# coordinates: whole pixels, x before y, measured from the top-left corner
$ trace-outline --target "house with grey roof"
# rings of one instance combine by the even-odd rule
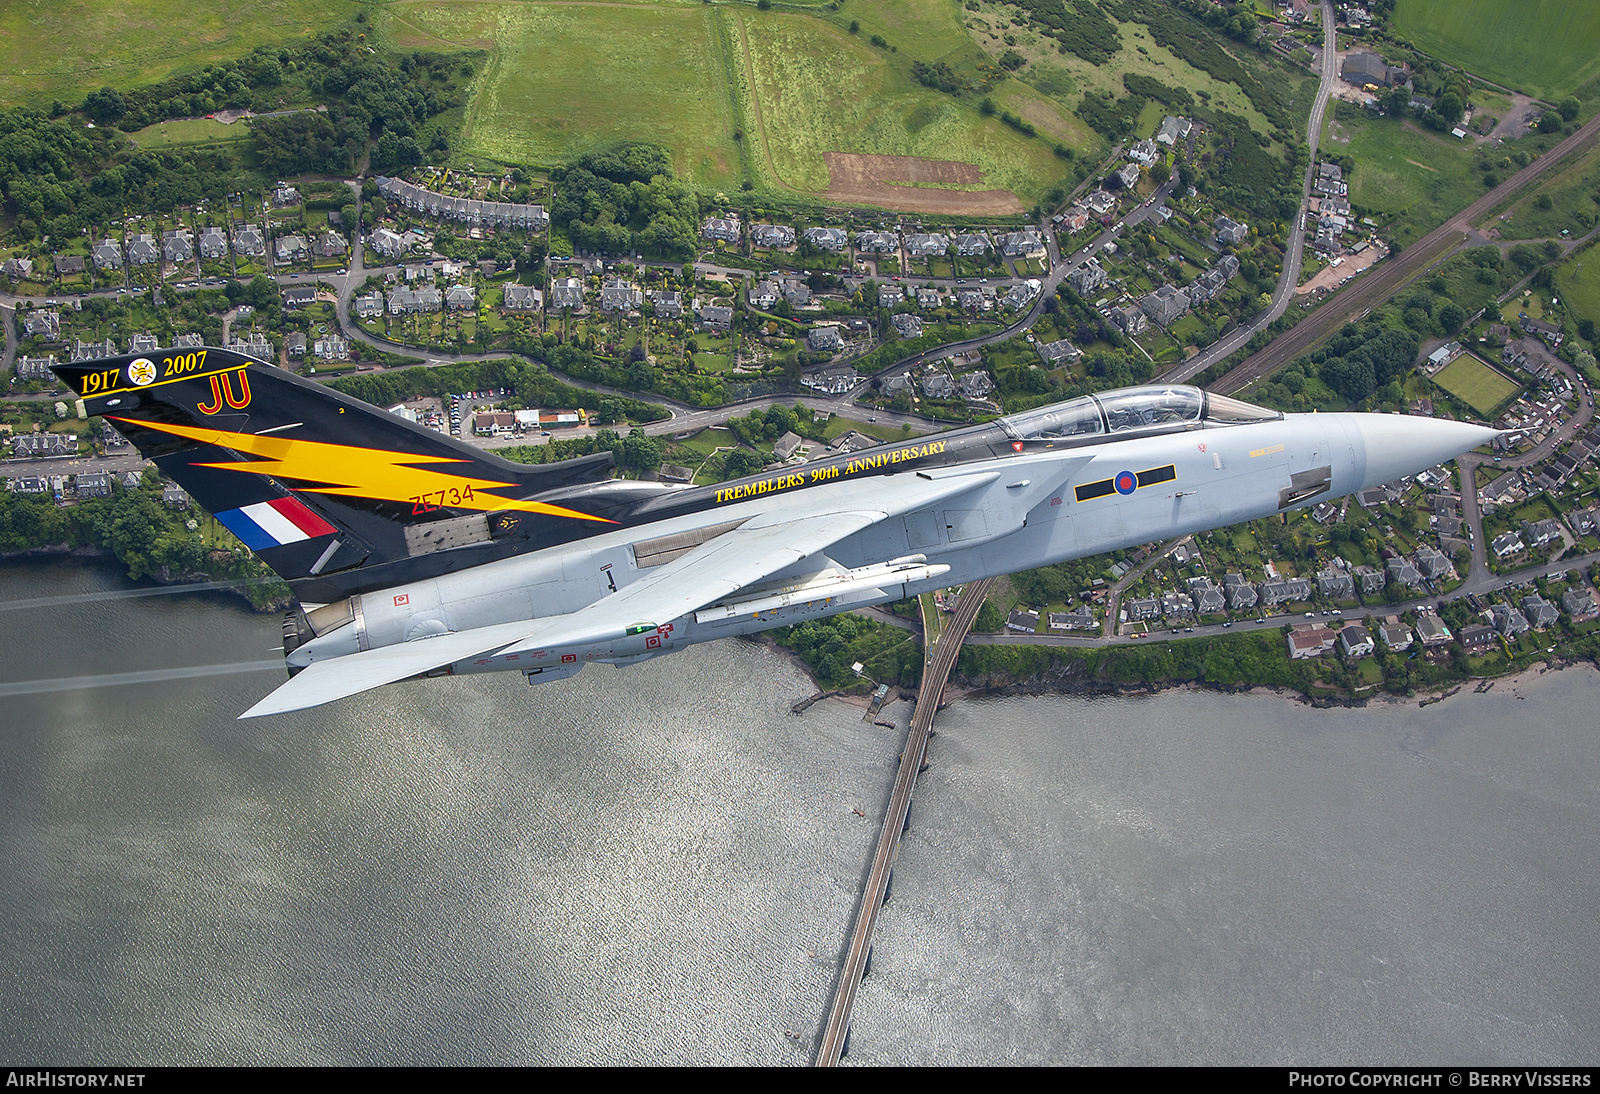
[[[750,304],[757,309],[764,311],[769,311],[775,306],[779,296],[778,286],[773,281],[763,279],[752,284],[748,291],[747,297]]]
[[[937,233],[914,233],[906,235],[905,249],[908,256],[912,258],[939,256],[945,255],[949,247],[949,239],[945,235]]]
[[[202,258],[208,260],[218,260],[227,254],[228,246],[226,238],[221,228],[214,226],[207,226],[201,230],[199,241],[199,249]]]
[[[856,246],[859,251],[878,254],[886,254],[896,252],[899,248],[899,237],[897,233],[890,231],[862,230],[857,233]]]
[[[790,431],[785,433],[774,445],[774,454],[778,460],[788,460],[795,455],[803,443],[803,439],[794,432]]]
[[[1157,143],[1169,146],[1175,146],[1179,141],[1187,139],[1192,128],[1192,123],[1187,118],[1169,115],[1164,117],[1154,138]]]
[[[637,285],[631,282],[613,278],[603,284],[601,294],[601,309],[610,312],[627,312],[641,308],[643,301],[643,294]]]
[[[384,306],[382,296],[375,291],[368,295],[355,297],[352,302],[352,306],[357,318],[375,318],[382,314]]]
[[[833,352],[843,348],[844,340],[839,327],[835,325],[823,325],[811,328],[807,335],[807,345],[813,352]]]
[[[1018,310],[1028,305],[1041,291],[1042,283],[1037,279],[1029,279],[1011,286],[1001,298],[1001,305],[1012,310]]]
[[[128,261],[134,265],[148,265],[155,264],[160,260],[161,250],[154,236],[147,233],[142,233],[130,240],[127,246]]]
[[[1148,320],[1144,313],[1135,306],[1130,305],[1125,307],[1112,309],[1110,315],[1111,322],[1115,325],[1128,337],[1135,337],[1145,331],[1148,327]]]
[[[1161,598],[1162,616],[1168,619],[1190,617],[1195,614],[1195,607],[1194,600],[1187,594],[1175,591],[1171,591],[1163,594]]]
[[[1418,617],[1416,628],[1418,637],[1424,646],[1431,648],[1449,644],[1453,638],[1451,631],[1445,623],[1436,615],[1425,613]]]
[[[1043,364],[1047,367],[1054,367],[1060,364],[1070,364],[1082,356],[1081,351],[1065,338],[1054,342],[1046,343],[1037,343],[1035,348]]]
[[[1295,577],[1262,583],[1259,588],[1260,602],[1266,605],[1276,605],[1293,601],[1305,601],[1311,599],[1312,589],[1309,579]]]
[[[958,234],[955,238],[955,245],[958,255],[965,257],[971,257],[989,253],[992,246],[986,234],[979,232]]]
[[[1228,245],[1235,245],[1244,241],[1248,236],[1248,224],[1237,222],[1224,215],[1219,215],[1214,222],[1215,231],[1214,238],[1219,244]]]
[[[1182,290],[1170,285],[1163,285],[1141,299],[1140,306],[1149,318],[1163,328],[1168,327],[1186,314],[1190,306],[1189,296]]]
[[[1135,599],[1125,602],[1124,607],[1129,622],[1141,622],[1157,618],[1160,614],[1160,605],[1155,599]]]
[[[12,439],[12,455],[13,459],[52,458],[74,456],[78,450],[78,436],[72,433],[41,432],[33,433],[25,432],[14,435]]]
[[[1560,599],[1562,608],[1574,622],[1585,621],[1600,614],[1592,596],[1582,589],[1574,587],[1563,592]]]
[[[956,386],[950,375],[938,369],[930,371],[924,375],[921,386],[924,396],[933,399],[946,399],[954,397],[956,390]]]
[[[550,287],[550,303],[552,308],[557,309],[571,308],[575,310],[583,308],[585,288],[582,281],[574,276],[552,280]]]
[[[18,356],[15,362],[15,373],[18,380],[25,381],[53,381],[55,377],[51,367],[57,362],[54,354],[40,357]]]
[[[1053,631],[1096,631],[1101,627],[1091,608],[1085,604],[1066,612],[1052,612],[1048,614],[1048,628]]]
[[[35,308],[24,313],[24,331],[26,336],[40,338],[46,341],[57,341],[60,336],[60,320],[58,311]]]
[[[938,308],[943,303],[943,296],[939,289],[933,286],[922,286],[915,289],[915,297],[918,308],[931,309]]]
[[[307,354],[308,342],[306,333],[298,331],[292,331],[285,336],[284,343],[286,355],[291,358],[302,358]]]
[[[316,290],[313,286],[305,285],[296,285],[285,288],[282,293],[283,305],[287,308],[300,308],[308,306],[315,301]]]
[[[892,308],[897,306],[905,300],[904,289],[897,283],[886,283],[879,286],[877,306],[888,308]]]
[[[1424,544],[1415,551],[1412,557],[1417,569],[1426,580],[1438,580],[1447,577],[1452,567],[1450,559],[1437,549]]]
[[[159,341],[154,334],[147,332],[139,332],[130,337],[128,350],[129,354],[146,354],[154,352],[159,347]]]
[[[1107,278],[1103,269],[1097,261],[1092,260],[1071,271],[1066,278],[1067,283],[1078,296],[1087,298],[1106,283]]]
[[[95,243],[91,249],[92,256],[97,268],[103,270],[121,270],[123,263],[123,255],[121,247],[115,240],[105,239]]]
[[[1411,631],[1404,623],[1382,623],[1379,628],[1384,644],[1393,652],[1403,652],[1411,647],[1413,639]]]
[[[1355,51],[1347,54],[1341,66],[1340,75],[1344,81],[1359,87],[1371,84],[1381,87],[1392,86],[1405,81],[1405,69],[1387,64],[1379,54],[1365,51]]]
[[[780,289],[784,298],[792,308],[806,307],[812,303],[812,293],[809,287],[805,282],[798,279],[788,279],[780,283]]]
[[[202,348],[205,344],[203,337],[197,333],[187,333],[177,336],[173,345],[179,349]]]
[[[796,235],[794,230],[790,225],[774,224],[758,224],[752,226],[750,230],[751,241],[753,245],[770,248],[786,248],[795,245]]]
[[[701,231],[702,237],[711,240],[729,243],[737,243],[740,238],[740,223],[737,218],[707,217],[703,223]]]
[[[841,252],[848,244],[848,235],[844,229],[823,227],[811,227],[801,233],[801,238],[808,244],[820,250],[833,253]]]
[[[990,310],[995,306],[995,297],[993,291],[987,286],[958,288],[956,295],[957,303],[961,308],[975,311]]]
[[[280,238],[277,242],[276,249],[276,254],[278,261],[282,262],[303,260],[309,252],[309,247],[305,238],[297,234],[292,234]]]
[[[1352,575],[1341,570],[1330,568],[1317,572],[1315,576],[1319,592],[1322,596],[1336,600],[1345,600],[1355,598],[1355,583]]]
[[[24,280],[31,274],[33,267],[33,261],[27,258],[13,257],[0,264],[0,275],[12,280]]]
[[[1553,542],[1563,542],[1560,524],[1555,518],[1547,518],[1534,522],[1523,522],[1524,541],[1536,549],[1542,548]]]
[[[72,255],[55,256],[53,261],[57,277],[76,276],[86,272],[86,263],[83,256]]]
[[[1423,575],[1411,561],[1402,556],[1397,556],[1385,560],[1385,568],[1390,580],[1402,585],[1414,587],[1422,585],[1423,581]]]
[[[233,236],[233,250],[236,255],[247,257],[259,257],[266,255],[266,245],[265,240],[258,226],[253,224],[245,224],[235,229]]]
[[[1523,612],[1533,629],[1542,630],[1558,622],[1559,614],[1556,605],[1535,592],[1523,598],[1521,605]]]
[[[387,228],[380,228],[369,235],[367,242],[371,249],[381,256],[391,260],[397,259],[404,255],[409,248],[403,237]]]
[[[1135,143],[1127,152],[1127,158],[1136,164],[1145,167],[1151,167],[1161,155],[1154,140],[1150,138],[1146,138]]]
[[[442,304],[442,297],[438,290],[430,286],[419,289],[395,289],[388,294],[387,303],[389,314],[394,315],[440,311]]]
[[[801,385],[824,394],[842,394],[852,389],[860,380],[858,373],[851,367],[826,369],[802,375]],[[875,445],[877,441],[851,430],[837,439],[830,447],[833,451],[852,451]]]
[[[1509,639],[1514,639],[1530,629],[1529,622],[1522,612],[1507,604],[1497,603],[1489,611],[1495,631]]]
[[[1189,593],[1200,615],[1218,614],[1224,610],[1226,602],[1225,590],[1217,585],[1208,577],[1195,577],[1188,580]]]
[[[167,262],[176,263],[189,262],[193,257],[194,251],[192,233],[185,229],[167,230],[163,234],[162,249],[163,257]]]
[[[1255,586],[1245,580],[1241,574],[1229,573],[1224,576],[1223,588],[1227,598],[1228,606],[1231,610],[1241,610],[1254,609],[1260,596]]]
[[[957,379],[963,398],[971,400],[977,400],[985,398],[995,390],[995,384],[986,371],[978,370],[960,375]]]
[[[343,338],[332,334],[317,339],[312,348],[312,352],[316,357],[326,360],[347,360],[349,356],[349,342]]]
[[[110,474],[102,472],[78,473],[75,477],[75,490],[79,498],[102,498],[111,496],[112,490],[112,483]]]
[[[1140,164],[1131,161],[1116,170],[1107,178],[1108,183],[1114,177],[1124,190],[1132,190],[1137,184],[1140,174]]]
[[[695,314],[697,321],[702,329],[719,332],[725,332],[731,328],[733,313],[732,307],[724,305],[703,304],[697,300],[695,304]]]
[[[108,338],[102,342],[92,342],[74,341],[70,361],[75,362],[117,356],[120,352],[115,342]]]
[[[897,313],[891,319],[891,324],[899,335],[903,338],[915,338],[921,335],[923,328],[923,320],[917,316],[909,313]]]
[[[1030,257],[1043,257],[1046,252],[1045,241],[1037,228],[1026,228],[1013,232],[1004,234],[998,237],[997,243],[1002,254],[1009,258]]]
[[[1339,646],[1346,657],[1370,657],[1376,649],[1372,634],[1365,626],[1358,624],[1349,624],[1339,631]]]
[[[457,284],[447,288],[444,295],[444,303],[446,308],[450,310],[470,310],[476,306],[475,291],[471,286]]]
[[[683,316],[684,310],[681,295],[678,291],[662,290],[655,290],[648,294],[656,318],[665,319],[678,319]]]
[[[1521,537],[1514,531],[1508,531],[1497,536],[1491,541],[1490,548],[1498,559],[1504,559],[1518,552],[1526,549]]]

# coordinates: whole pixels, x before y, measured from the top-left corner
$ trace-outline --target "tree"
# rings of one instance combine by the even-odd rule
[[[121,119],[126,113],[126,103],[122,95],[116,88],[104,87],[98,91],[91,92],[86,96],[83,106],[84,112],[92,119],[103,124],[111,124]]]
[[[1581,104],[1577,98],[1569,96],[1558,105],[1559,112],[1563,120],[1570,122],[1577,118],[1581,110]]]

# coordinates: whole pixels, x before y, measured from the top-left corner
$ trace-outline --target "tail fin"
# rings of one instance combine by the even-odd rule
[[[326,599],[454,568],[466,559],[437,557],[456,548],[474,548],[471,563],[596,533],[612,521],[581,509],[538,501],[539,494],[609,477],[610,453],[545,465],[514,464],[247,356],[219,348],[165,350],[54,366],[56,374],[82,396],[87,412],[105,418],[286,580],[322,585],[319,592],[301,599]]]

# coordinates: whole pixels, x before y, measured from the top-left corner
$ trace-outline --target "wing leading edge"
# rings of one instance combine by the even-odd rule
[[[619,639],[641,625],[655,626],[714,603],[876,523],[993,482],[996,472],[909,483],[880,480],[850,492],[849,505],[828,513],[804,514],[783,511],[759,513],[738,527],[643,576],[616,592],[574,613],[451,633],[312,663],[240,716],[251,718],[309,708],[486,654],[594,644]]]

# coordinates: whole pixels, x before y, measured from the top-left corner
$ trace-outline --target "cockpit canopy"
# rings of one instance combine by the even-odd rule
[[[1112,434],[1241,424],[1282,419],[1282,413],[1185,385],[1169,385],[1119,389],[1004,417],[999,422],[1010,436],[1019,440],[1082,440]]]

